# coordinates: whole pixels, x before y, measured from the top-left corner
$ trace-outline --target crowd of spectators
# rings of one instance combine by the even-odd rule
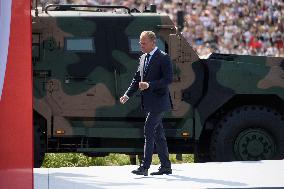
[[[197,52],[201,56],[205,56],[213,51],[218,53],[245,54],[251,55],[274,56],[284,57],[284,1],[274,0],[152,0],[148,1],[144,0],[39,0],[43,3],[59,3],[64,4],[68,3],[81,4],[104,5],[123,5],[132,8],[136,8],[141,11],[150,4],[157,4],[157,12],[164,12],[168,14],[175,23],[180,29],[184,36]],[[182,25],[178,19],[178,12],[182,12]]]

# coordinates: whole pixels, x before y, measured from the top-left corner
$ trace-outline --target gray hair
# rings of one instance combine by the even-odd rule
[[[152,31],[143,31],[140,36],[142,36],[146,35],[150,40],[155,42],[156,40],[156,34]]]

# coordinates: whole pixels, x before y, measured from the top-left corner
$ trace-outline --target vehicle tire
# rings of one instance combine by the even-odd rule
[[[46,139],[44,131],[41,128],[38,124],[35,124],[34,127],[34,168],[40,168],[43,162],[45,154],[46,148]]]
[[[220,120],[212,134],[210,149],[210,154],[212,161],[235,161],[269,159],[284,159],[284,117],[276,111],[269,107],[248,105],[237,108],[227,114]]]

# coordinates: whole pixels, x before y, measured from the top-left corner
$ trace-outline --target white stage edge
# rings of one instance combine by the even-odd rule
[[[34,189],[144,189],[148,188],[159,189],[172,188],[170,189],[188,188],[192,189],[201,188],[261,188],[265,187],[272,188],[284,188],[284,160],[264,160],[266,161],[243,162],[223,162],[201,163],[177,164],[172,164],[173,174],[171,175],[153,176],[140,176],[131,174],[132,170],[138,167],[133,165],[121,166],[98,166],[88,167],[56,168],[44,168],[34,169]],[[152,165],[148,173],[158,170],[158,165]]]

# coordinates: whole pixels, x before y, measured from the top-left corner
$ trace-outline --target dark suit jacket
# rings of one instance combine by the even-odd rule
[[[140,64],[136,73],[128,89],[125,94],[130,98],[139,88],[139,82],[144,81],[149,83],[149,88],[141,92],[141,100],[142,108],[146,111],[157,112],[161,112],[169,110],[172,108],[172,104],[169,90],[168,85],[172,82],[173,76],[172,64],[168,55],[164,52],[157,49],[150,59],[149,65],[146,72],[143,72],[144,64],[144,60],[147,54],[143,54],[140,58]]]

